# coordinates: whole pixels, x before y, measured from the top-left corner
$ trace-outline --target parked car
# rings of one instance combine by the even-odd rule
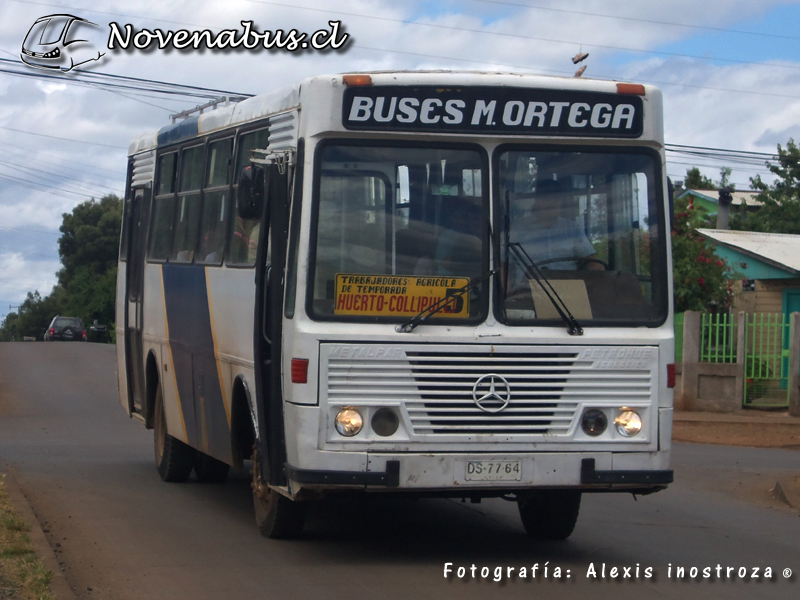
[[[87,332],[80,318],[59,316],[55,316],[45,332],[43,337],[44,341],[87,341]]]

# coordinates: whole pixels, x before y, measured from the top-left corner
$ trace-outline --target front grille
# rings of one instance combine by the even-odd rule
[[[429,437],[488,434],[495,436],[541,435],[562,436],[568,433],[582,403],[609,400],[626,403],[649,402],[651,392],[651,373],[649,369],[594,369],[593,361],[579,359],[579,352],[530,351],[520,352],[487,352],[482,348],[476,352],[445,350],[405,350],[405,359],[357,358],[330,357],[328,361],[327,390],[329,402],[340,403],[398,402],[405,406],[414,435]],[[486,410],[479,408],[473,396],[473,388],[478,399],[490,393],[492,378],[498,396],[505,399],[505,381],[510,391],[507,405],[501,409],[503,402],[491,398],[481,402]]]
[[[461,353],[407,352],[417,386],[420,391],[421,402],[408,402],[406,406],[415,432],[433,434],[527,434],[564,433],[568,430],[577,406],[576,402],[562,402],[561,397],[577,354],[551,353]],[[474,399],[489,396],[482,403],[487,410],[480,409]],[[497,412],[486,412],[499,410],[507,398],[508,405]],[[498,398],[490,396],[493,387]]]

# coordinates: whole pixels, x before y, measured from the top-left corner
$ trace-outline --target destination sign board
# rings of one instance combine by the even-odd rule
[[[412,317],[461,288],[469,284],[469,278],[394,275],[336,274],[335,314],[340,315]],[[469,318],[469,294],[463,294],[453,298],[442,310],[436,313],[435,317],[452,318]]]
[[[442,133],[469,133],[535,136],[609,137],[636,138],[643,134],[643,100],[636,95],[566,90],[501,87],[365,86],[345,88],[342,121],[345,128],[353,130],[382,130]]]

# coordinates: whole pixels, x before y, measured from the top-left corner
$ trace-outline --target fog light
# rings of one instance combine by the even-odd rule
[[[622,409],[622,412],[616,417],[615,422],[616,428],[619,434],[625,437],[632,437],[638,434],[642,428],[642,420],[638,413],[632,410]]]
[[[363,427],[363,420],[361,415],[356,409],[350,408],[343,408],[337,415],[335,421],[335,428],[340,435],[347,437],[351,437],[357,435]]]
[[[380,436],[387,437],[393,435],[397,430],[399,426],[399,418],[393,410],[387,408],[383,408],[374,413],[371,422],[373,431]]]
[[[607,418],[604,412],[598,409],[591,409],[584,412],[581,423],[581,427],[586,434],[593,437],[603,434],[607,428],[608,424]]]

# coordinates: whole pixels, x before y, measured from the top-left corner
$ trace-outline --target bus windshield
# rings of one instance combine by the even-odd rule
[[[667,282],[658,194],[660,175],[654,154],[647,152],[610,152],[606,150],[556,151],[505,147],[497,151],[497,201],[500,217],[499,251],[504,267],[497,318],[513,325],[560,318],[536,277],[540,271],[580,323],[640,325],[659,325],[667,315]]]
[[[480,149],[467,146],[373,145],[349,143],[328,143],[321,148],[317,175],[313,271],[309,302],[312,316],[319,318],[403,321],[488,270],[488,178],[485,155]],[[484,282],[430,320],[467,323],[485,318],[488,310],[488,283]]]

